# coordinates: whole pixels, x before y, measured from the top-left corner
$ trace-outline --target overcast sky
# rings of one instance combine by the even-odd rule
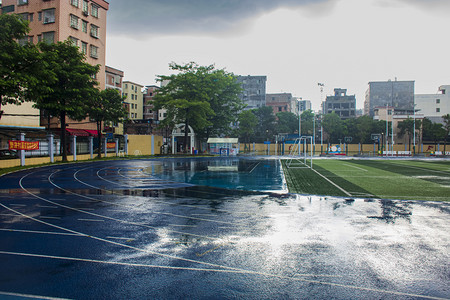
[[[356,96],[358,109],[363,107],[364,97],[368,81],[405,80],[415,80],[416,94],[436,94],[439,85],[450,84],[450,17],[450,0],[189,0],[107,0],[110,4],[108,16],[106,65],[125,71],[124,79],[143,85],[153,85],[157,75],[170,74],[168,66],[170,62],[183,63],[194,61],[202,65],[213,64],[237,75],[267,75],[267,93],[291,92],[294,96],[312,101],[315,110],[320,108],[321,99],[318,83],[325,83],[323,97],[333,94],[333,88],[344,88]]]

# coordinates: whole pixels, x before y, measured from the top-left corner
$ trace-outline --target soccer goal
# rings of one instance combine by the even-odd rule
[[[313,158],[312,160],[313,152],[313,136],[307,136],[301,137],[296,139],[294,145],[291,150],[289,154],[289,158],[286,164],[288,168],[309,168],[313,169]],[[308,140],[310,144],[309,151],[308,150]],[[303,145],[303,147],[300,146]],[[309,164],[308,162],[309,159]]]

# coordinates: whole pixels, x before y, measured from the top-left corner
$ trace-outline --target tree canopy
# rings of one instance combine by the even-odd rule
[[[28,38],[27,34],[29,31],[28,22],[14,14],[0,14],[0,96],[1,104],[19,104],[25,101],[30,101],[38,97],[45,87],[41,86],[40,83],[45,77],[41,63],[41,56],[37,48],[33,44],[26,42],[22,44],[18,42]]]
[[[66,117],[74,120],[81,121],[87,117],[87,112],[85,103],[86,99],[96,98],[98,92],[96,87],[97,83],[94,79],[99,69],[99,66],[93,66],[87,63],[83,54],[75,47],[71,45],[70,41],[65,41],[52,44],[40,43],[39,47],[42,52],[42,60],[43,66],[49,75],[48,80],[40,82],[47,87],[47,91],[37,98],[34,106],[39,109],[43,109],[49,114],[58,118],[61,125],[61,140],[63,161],[67,161],[66,136]]]
[[[167,117],[160,122],[161,126],[167,126],[171,127],[179,123],[184,123],[186,127],[190,125],[200,137],[207,137],[212,134],[217,135],[227,134],[230,130],[230,124],[237,121],[238,113],[243,106],[238,96],[241,89],[234,75],[222,69],[215,69],[214,65],[204,66],[203,67],[193,62],[183,65],[172,63],[169,65],[171,70],[179,72],[168,76],[159,74],[158,79],[163,85],[158,91],[154,98],[154,105],[155,109],[165,109],[167,113]],[[185,145],[187,145],[188,130],[185,130]]]
[[[87,113],[91,119],[95,121],[97,125],[97,131],[99,135],[99,144],[97,152],[98,157],[101,157],[102,140],[101,135],[103,122],[122,122],[127,114],[123,104],[124,99],[121,95],[119,91],[114,89],[108,89],[99,91],[96,97],[91,97],[86,99],[85,104],[86,109]]]

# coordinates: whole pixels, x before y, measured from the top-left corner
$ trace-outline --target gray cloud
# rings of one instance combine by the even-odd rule
[[[108,29],[110,33],[134,36],[168,34],[187,34],[206,35],[225,34],[246,29],[249,20],[278,8],[304,8],[306,13],[317,15],[327,13],[337,0],[218,0],[127,0],[109,0],[110,8],[108,15]]]

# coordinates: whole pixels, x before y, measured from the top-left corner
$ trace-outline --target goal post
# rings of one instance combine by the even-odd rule
[[[313,136],[305,136],[295,139],[294,146],[291,150],[289,154],[289,158],[286,164],[287,168],[308,168],[313,169]],[[309,152],[307,148],[308,140],[310,145]],[[303,145],[303,149],[301,149],[301,145]],[[309,165],[308,162],[308,158],[309,160]]]

